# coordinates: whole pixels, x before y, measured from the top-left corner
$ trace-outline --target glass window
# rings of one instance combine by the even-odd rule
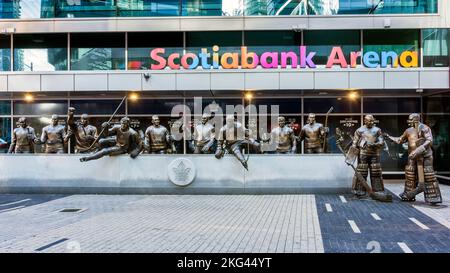
[[[279,52],[282,51],[293,51],[298,52],[298,48],[301,44],[301,34],[297,32],[291,31],[245,31],[244,34],[244,44],[249,47],[249,50],[255,51],[259,55],[266,51],[270,52],[275,51]]]
[[[55,1],[54,8],[55,17],[66,17],[70,18],[77,17],[112,17],[117,16],[117,9],[116,0],[104,0],[100,1],[82,0],[69,0],[65,1]]]
[[[380,1],[378,0],[373,2],[371,10],[373,14],[387,14],[396,13],[394,14],[402,13],[406,14],[423,13],[437,13],[438,0],[388,0]]]
[[[364,113],[413,113],[420,112],[421,109],[420,104],[420,98],[376,98],[364,97],[363,101],[363,105]]]
[[[115,70],[124,69],[125,61],[125,33],[78,33],[76,34],[71,34],[71,70]]]
[[[211,47],[215,45],[227,47],[235,47],[240,48],[242,41],[242,31],[225,31],[217,32],[208,31],[204,32],[186,32],[186,47]]]
[[[291,31],[246,31],[244,34],[244,43],[248,48],[248,52],[255,52],[260,58],[260,65],[261,63],[261,58],[263,53],[268,52],[278,52],[278,65],[281,65],[281,60],[282,60],[280,52],[294,52],[297,56],[299,51],[299,47],[301,44],[301,34],[297,32]],[[286,64],[290,65],[292,62],[291,58],[287,58]],[[268,62],[274,63],[270,56],[268,57]]]
[[[11,47],[10,40],[11,40],[10,35],[0,35],[0,71],[10,71],[11,69]]]
[[[408,154],[407,149],[407,145],[400,145],[393,143],[387,140],[383,151],[381,153],[381,161],[382,167],[384,171],[403,171],[405,166],[407,162]],[[401,135],[407,127],[407,122],[408,115],[375,115],[376,122],[376,126],[381,128],[382,132],[389,134],[389,135],[397,137]]]
[[[46,71],[67,70],[67,34],[26,34],[24,35],[14,35],[14,71]]]
[[[170,115],[172,110],[174,106],[178,105],[183,104],[183,100],[177,99],[141,99],[135,102],[129,101],[128,104],[128,114],[146,114],[151,115],[155,114],[160,115]]]
[[[186,32],[186,44],[187,52],[200,53],[202,48],[206,48],[211,55],[208,59],[208,63],[211,64],[212,54],[212,49],[215,45],[219,46],[219,50],[217,51],[220,55],[225,52],[240,52],[240,48],[242,44],[242,31],[227,31],[215,32],[209,31],[207,32]]]
[[[449,29],[424,29],[422,33],[423,41],[423,62],[425,67],[449,67],[449,45],[450,41],[449,36]]]
[[[256,15],[285,16],[292,15],[324,15],[347,14],[393,14],[436,13],[438,0],[177,0],[1,0],[0,5],[0,18],[19,18],[92,17],[139,16],[227,16]]]
[[[161,55],[167,59],[170,54],[179,52],[180,56],[183,52],[183,32],[145,32],[143,33],[128,33],[128,69],[133,70],[146,69],[150,69],[151,59],[149,58],[151,50],[155,48],[165,48],[165,54]]]
[[[423,98],[423,109],[424,113],[432,114],[441,113],[450,113],[450,94],[448,91],[447,93],[441,94],[440,95],[428,96]]]
[[[222,16],[222,0],[181,0],[182,10],[182,16]]]
[[[50,18],[54,17],[55,2],[64,2],[62,1],[40,0],[19,0],[21,1],[13,0],[0,0],[0,18],[15,18],[19,19],[34,18]]]
[[[268,113],[269,115],[270,113],[271,106],[278,106],[279,108],[279,113],[282,114],[297,114],[301,113],[301,99],[299,98],[280,99],[278,98],[265,98],[263,99],[258,98],[252,99],[251,103],[257,107],[258,112],[260,112],[259,107],[266,104]]]
[[[0,153],[7,153],[11,140],[11,119],[9,118],[0,118]]]
[[[365,53],[373,51],[379,54],[383,51],[394,51],[400,56],[401,53],[405,51],[419,51],[419,30],[409,30],[403,29],[401,30],[364,30],[363,37],[363,49]],[[391,64],[391,58],[388,58],[389,64]]]
[[[80,114],[86,113],[90,115],[111,115],[120,104],[121,100],[71,100],[70,102],[71,106],[75,108],[77,115],[82,115]],[[117,114],[125,114],[125,104],[123,104],[118,111]]]
[[[325,30],[321,31],[304,31],[304,45],[308,47],[308,51],[312,51],[317,52],[313,59],[316,64],[326,64],[332,48],[336,46],[341,47],[344,54],[346,58],[348,64],[350,65],[350,52],[356,52],[361,50],[360,31],[358,30],[333,30],[331,31]],[[358,64],[360,61],[358,58]]]
[[[344,145],[349,144],[354,133],[357,128],[359,128],[361,119],[359,115],[343,116],[328,116],[328,122],[327,126],[329,129],[329,133],[327,134],[326,145],[326,150],[325,148],[326,153],[341,153],[339,149],[336,145],[336,136],[335,132],[337,127],[343,132],[344,136]],[[325,126],[325,115],[316,115],[316,122],[321,123]],[[304,124],[308,123],[307,122],[307,115],[304,116]]]
[[[119,16],[131,16],[135,17],[146,16],[180,16],[180,0],[136,0],[132,1],[128,0],[117,0],[117,4],[118,8]]]
[[[6,101],[0,101],[0,115],[10,115],[11,113],[11,105],[10,101],[4,100]]]
[[[289,15],[306,15],[306,1],[298,0],[287,1],[285,0],[245,0],[245,15],[274,15],[278,16]]]
[[[202,114],[205,109],[208,106],[211,111],[216,112],[219,108],[225,116],[227,110],[227,106],[231,106],[235,107],[238,105],[243,105],[243,102],[241,98],[230,99],[214,98],[202,98]],[[195,110],[195,107],[199,107],[194,103],[197,101],[191,100],[186,100],[186,104],[188,105],[192,105]]]
[[[424,118],[424,123],[428,125],[431,129],[433,134],[433,153],[435,169],[438,173],[441,172],[446,172],[445,176],[449,176],[450,168],[450,141],[449,137],[450,125],[450,115],[426,115]]]
[[[333,113],[361,113],[361,102],[359,98],[337,97],[339,98],[304,98],[304,114],[313,113],[327,113],[331,106],[334,108]]]
[[[66,115],[68,107],[67,106],[67,101],[36,101],[32,102],[18,101],[13,102],[14,111],[14,115],[46,115],[48,116],[54,114],[62,115]]]

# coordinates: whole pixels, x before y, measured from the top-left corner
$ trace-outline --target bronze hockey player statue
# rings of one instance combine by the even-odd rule
[[[210,116],[207,114],[203,114],[201,121],[201,123],[197,125],[194,129],[193,137],[194,141],[194,154],[207,154],[211,153],[211,149],[214,144],[215,140],[215,135],[214,126],[208,122]]]
[[[39,142],[32,127],[28,126],[27,121],[25,117],[21,117],[18,121],[19,127],[14,129],[12,136],[11,144],[9,148],[8,153],[34,153],[34,144]]]
[[[408,162],[405,168],[405,185],[404,192],[400,194],[400,198],[404,201],[415,201],[415,197],[422,192],[424,192],[425,202],[435,205],[442,202],[442,199],[439,184],[435,176],[433,168],[433,152],[431,148],[433,140],[432,131],[428,126],[420,122],[420,114],[414,113],[409,116],[407,121],[409,128],[405,130],[403,134],[399,137],[392,137],[388,135],[388,138],[398,144],[402,144],[408,141]]]
[[[51,124],[43,128],[40,141],[41,144],[44,144],[44,153],[64,153],[65,128],[63,125],[59,125],[58,122],[59,116],[55,114],[51,116]]]
[[[158,154],[166,154],[168,148],[172,145],[170,136],[169,132],[167,128],[160,124],[160,120],[158,116],[154,115],[152,118],[152,125],[147,128],[145,132],[145,147],[149,153]]]
[[[89,118],[88,114],[81,114],[81,118],[79,123],[72,122],[73,116],[75,110],[73,107],[69,113],[68,124],[68,128],[67,132],[66,139],[67,140],[73,136],[75,140],[75,153],[86,153],[90,152],[90,148],[93,143],[98,136],[96,127],[89,124]]]
[[[104,156],[108,155],[113,156],[122,154],[129,153],[131,158],[136,158],[142,150],[143,146],[140,138],[138,133],[130,127],[130,119],[127,117],[123,117],[120,122],[120,125],[115,125],[110,129],[104,130],[107,132],[107,136],[115,135],[115,145],[111,147],[108,147],[111,143],[112,138],[103,138],[99,140],[100,147],[105,147],[97,152],[91,155],[80,158],[80,161],[83,162],[98,159]],[[110,126],[109,122],[105,122],[102,127],[106,128]]]
[[[325,140],[326,133],[328,132],[328,128],[323,126],[321,123],[317,123],[315,119],[315,114],[311,113],[308,116],[307,123],[308,124],[304,125],[300,133],[300,142],[304,140],[304,152],[307,154],[320,153],[324,153],[323,144]]]
[[[295,154],[297,149],[297,140],[292,129],[286,124],[284,117],[278,117],[278,127],[274,128],[271,132],[270,137],[271,141],[273,141],[276,143],[273,143],[276,148],[276,153],[281,154],[285,154],[290,153]]]
[[[233,115],[226,115],[226,124],[220,129],[218,137],[218,142],[215,156],[218,160],[223,157],[226,151],[234,155],[239,161],[246,170],[248,170],[248,157],[246,160],[241,150],[246,145],[248,151],[251,145],[255,149],[259,150],[259,143],[253,140],[246,137],[250,134],[241,123],[236,121],[235,120]]]

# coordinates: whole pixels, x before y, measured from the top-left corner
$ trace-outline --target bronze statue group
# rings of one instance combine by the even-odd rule
[[[438,182],[433,169],[432,133],[430,127],[420,122],[420,114],[411,114],[407,121],[408,127],[400,137],[393,137],[383,133],[375,124],[375,118],[371,115],[365,115],[363,125],[355,131],[350,147],[344,147],[342,132],[336,128],[336,144],[345,155],[345,162],[355,170],[353,181],[352,190],[357,199],[370,197],[375,200],[386,202],[392,201],[392,196],[384,190],[380,155],[386,140],[399,144],[408,143],[408,162],[405,168],[405,186],[400,198],[404,201],[415,201],[415,196],[423,192],[427,203],[433,205],[440,204],[442,200]],[[134,159],[141,153],[164,154],[173,147],[173,138],[168,129],[161,124],[158,116],[152,116],[152,125],[147,128],[143,138],[132,127],[129,117],[123,117],[118,125],[112,125],[110,121],[103,123],[101,132],[97,133],[97,128],[89,124],[89,115],[82,114],[79,122],[75,122],[74,116],[75,108],[69,108],[66,126],[58,125],[58,115],[52,115],[51,124],[43,128],[41,137],[37,138],[34,129],[27,124],[27,120],[23,117],[18,120],[18,127],[14,129],[9,153],[34,153],[34,144],[44,144],[43,151],[48,154],[64,152],[64,145],[72,138],[75,142],[75,153],[86,154],[80,158],[81,162],[98,159],[107,155],[113,156],[128,153]],[[243,149],[256,151],[262,153],[293,154],[297,153],[297,146],[303,141],[306,154],[323,153],[329,128],[315,121],[315,114],[308,114],[307,123],[297,136],[291,127],[287,125],[284,117],[278,117],[278,125],[263,136],[261,143],[250,137],[249,130],[232,115],[226,115],[225,123],[216,134],[215,128],[210,122],[211,116],[204,114],[200,123],[194,126],[192,149],[195,154],[214,154],[218,160],[226,153],[231,154],[248,170],[248,157],[244,157]],[[370,186],[366,181],[370,176]],[[357,166],[353,167],[356,160]]]

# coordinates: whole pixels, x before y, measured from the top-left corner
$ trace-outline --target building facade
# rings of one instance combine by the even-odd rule
[[[99,127],[114,111],[123,96],[129,92],[139,92],[139,101],[127,100],[114,120],[126,115],[132,118],[133,126],[144,131],[150,124],[152,115],[158,115],[166,127],[178,118],[171,113],[175,105],[187,105],[193,114],[199,97],[202,108],[212,104],[226,109],[226,105],[279,105],[279,111],[294,128],[302,127],[309,113],[315,113],[319,122],[324,123],[326,111],[333,107],[328,119],[330,133],[327,138],[328,153],[338,153],[333,130],[340,127],[350,135],[361,125],[364,114],[374,114],[383,131],[396,137],[407,128],[406,119],[411,112],[422,113],[423,121],[431,127],[434,135],[435,167],[439,175],[450,177],[450,96],[449,61],[450,2],[443,0],[244,0],[116,0],[99,1],[77,0],[0,0],[0,139],[11,142],[11,134],[19,117],[25,116],[38,133],[48,124],[50,115],[56,113],[63,119],[69,106],[76,107],[78,116],[85,112],[91,115],[91,123]],[[400,174],[408,157],[404,146],[387,147],[382,157],[383,169]],[[191,153],[188,142],[180,142],[176,153]],[[194,114],[194,125],[201,117]],[[252,93],[251,102],[244,96]]]

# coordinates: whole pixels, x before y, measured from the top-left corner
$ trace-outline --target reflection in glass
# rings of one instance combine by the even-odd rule
[[[67,70],[67,34],[21,34],[19,35],[14,35],[14,71],[48,71]]]
[[[438,0],[100,0],[1,0],[0,5],[0,18],[50,18],[97,17],[163,16],[236,16],[249,15],[276,16],[358,14],[396,14],[437,13]]]
[[[299,98],[288,98],[284,99],[280,98],[272,98],[268,99],[254,98],[256,99],[252,99],[251,103],[256,106],[258,111],[261,109],[259,107],[264,105],[267,106],[267,111],[270,113],[271,106],[278,106],[279,108],[279,113],[282,114],[300,114],[301,112],[301,99]]]
[[[0,18],[15,18],[19,19],[36,18],[51,18],[55,16],[53,12],[55,5],[56,1],[48,0],[2,0],[0,3]],[[72,0],[68,0],[69,3]]]
[[[244,43],[248,48],[248,52],[254,52],[260,56],[265,52],[288,52],[292,51],[298,55],[299,53],[299,45],[301,45],[301,34],[297,32],[289,31],[245,31],[244,34]],[[278,54],[278,64],[281,65],[281,54]],[[291,59],[287,57],[287,65],[291,65]]]
[[[350,116],[328,116],[328,122],[327,126],[329,129],[329,133],[327,134],[326,145],[326,153],[341,153],[339,149],[336,144],[336,135],[335,132],[337,127],[343,132],[344,136],[344,145],[348,145],[351,141],[353,135],[357,128],[359,128],[361,119],[359,115],[352,115]],[[316,115],[316,122],[321,123],[325,126],[325,115]],[[304,120],[304,124],[308,123],[307,122],[307,115],[305,115]]]
[[[11,105],[10,101],[6,100],[4,101],[0,101],[0,115],[10,115],[11,113]]]
[[[181,0],[182,10],[182,16],[222,16],[222,0]]]
[[[358,30],[333,30],[331,31],[325,30],[321,31],[304,31],[304,45],[308,47],[308,51],[313,51],[318,53],[314,57],[314,62],[317,64],[326,64],[332,48],[337,46],[341,47],[346,58],[348,64],[350,65],[350,52],[357,52],[361,50],[360,31]],[[358,63],[360,63],[360,58],[358,58]]]
[[[180,16],[180,0],[136,0],[132,1],[128,0],[117,0],[117,4],[119,16],[131,16],[135,17],[142,16]]]
[[[165,54],[161,54],[167,61],[168,56],[173,53],[183,54],[183,33],[179,32],[160,32],[156,33],[148,32],[142,33],[128,33],[128,69],[133,70],[146,69],[150,69],[151,64],[157,63],[149,58],[151,51],[155,48],[165,48]],[[180,64],[178,58],[175,63]]]
[[[11,119],[9,118],[0,118],[0,153],[7,153],[11,139]]]
[[[56,17],[65,17],[69,18],[78,17],[111,17],[118,16],[117,9],[116,0],[104,0],[100,1],[80,0],[67,0],[65,1],[56,1],[55,6],[54,12]]]
[[[245,6],[245,15],[276,15],[274,16],[283,15],[304,15],[308,12],[306,10],[308,5],[307,1],[299,0],[293,0],[289,1],[283,0],[244,0]]]
[[[383,51],[394,51],[400,56],[401,53],[405,51],[419,51],[419,30],[408,30],[404,29],[400,30],[364,30],[363,37],[363,48],[364,52],[374,51],[379,54]],[[389,63],[391,63],[391,58],[389,58]]]
[[[14,101],[13,105],[14,111],[14,115],[44,115],[49,116],[53,114],[64,115],[67,113],[67,101],[38,101],[32,102],[18,101]]]
[[[438,172],[445,172],[448,177],[450,173],[450,141],[449,137],[450,125],[450,115],[446,115],[426,115],[424,118],[424,123],[428,125],[431,129],[433,134],[433,153],[435,169]]]
[[[182,105],[184,100],[176,99],[141,99],[135,102],[128,101],[128,113],[132,115],[137,114],[157,114],[170,115],[173,108],[177,105]]]
[[[232,108],[234,109],[237,105],[243,106],[243,102],[241,98],[202,98],[201,103],[203,105],[200,105],[196,102],[200,102],[200,99],[199,101],[191,99],[186,99],[186,104],[193,107],[195,112],[195,108],[201,109],[201,115],[207,106],[209,110],[209,111],[214,112],[221,113],[225,114],[227,110],[227,106]],[[199,113],[194,113],[197,114]]]
[[[422,33],[423,53],[423,61],[425,67],[449,67],[449,46],[450,40],[449,33],[449,29],[424,29]]]
[[[86,113],[90,115],[110,115],[113,113],[120,103],[120,100],[71,100],[70,102],[71,106],[75,108],[77,115],[82,115],[80,114]],[[117,112],[117,114],[125,114],[125,106],[123,103]]]
[[[421,108],[420,105],[420,98],[378,98],[364,97],[363,102],[363,106],[364,112],[368,114],[379,113],[419,113]]]
[[[304,114],[311,113],[327,113],[331,106],[333,109],[333,113],[361,113],[361,102],[360,98],[353,98],[353,99],[343,96],[344,97],[332,98],[304,98]]]
[[[11,40],[11,36],[7,35],[0,35],[0,71],[10,71],[11,67]]]
[[[449,114],[450,112],[450,92],[446,92],[448,93],[441,94],[439,95],[427,96],[423,98],[423,109],[424,113],[431,114],[440,114],[444,113]]]
[[[84,33],[82,34],[71,34],[71,70],[116,70],[125,68],[125,38],[123,33]]]
[[[211,65],[212,63],[213,50],[213,46],[217,45],[219,48],[217,52],[220,56],[226,52],[240,52],[241,47],[242,43],[242,31],[224,31],[219,34],[217,32],[207,31],[202,32],[198,31],[199,32],[186,32],[186,52],[191,52],[195,54],[201,53],[202,48],[206,48],[208,53],[212,55],[208,59],[208,64]]]
[[[400,145],[390,142],[385,139],[386,144],[384,150],[381,154],[381,159],[382,169],[385,171],[403,171],[405,165],[406,165],[408,156],[407,145]],[[408,117],[407,115],[391,115],[387,116],[379,115],[375,115],[376,123],[377,127],[381,128],[382,132],[390,135],[396,137],[400,136],[407,129],[407,125],[406,121]]]

